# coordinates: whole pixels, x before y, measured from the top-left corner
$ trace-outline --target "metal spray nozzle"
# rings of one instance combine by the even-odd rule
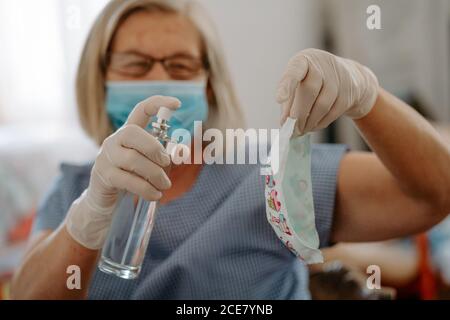
[[[170,137],[168,135],[168,131],[170,127],[169,123],[168,122],[172,116],[173,112],[173,110],[163,106],[161,106],[156,116],[156,122],[153,122],[152,125],[153,130],[152,131],[153,135],[164,145],[171,141]]]

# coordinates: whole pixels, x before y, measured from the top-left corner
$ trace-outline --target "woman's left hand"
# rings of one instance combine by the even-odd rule
[[[376,101],[378,94],[378,82],[376,76],[367,68],[354,61],[342,58],[318,49],[306,49],[294,56],[289,62],[286,70],[278,87],[277,96],[277,102],[282,105],[282,114],[281,118],[282,124],[289,117],[298,119],[296,133],[302,135],[308,132],[325,128],[342,115],[346,115],[353,119],[360,119],[370,112]]]

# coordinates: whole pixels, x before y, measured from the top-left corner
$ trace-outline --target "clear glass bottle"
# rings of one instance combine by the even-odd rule
[[[112,223],[105,243],[102,251],[100,260],[98,265],[100,270],[106,273],[115,275],[125,279],[133,279],[137,278],[140,272],[154,224],[156,210],[158,202],[154,201],[149,202],[136,195],[126,192],[122,192],[115,210]],[[164,107],[161,107],[158,113],[156,122],[152,123],[152,133],[165,148],[171,143],[170,138],[167,133],[169,128],[168,122],[172,115],[172,110]]]

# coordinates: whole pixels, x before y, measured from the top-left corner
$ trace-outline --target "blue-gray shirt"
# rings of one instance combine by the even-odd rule
[[[192,189],[176,200],[159,207],[153,232],[140,276],[135,280],[126,280],[96,271],[90,286],[89,297],[93,299],[308,299],[308,274],[306,266],[289,251],[279,240],[266,219],[263,178],[257,165],[204,165]],[[337,174],[340,161],[347,149],[345,145],[315,144],[312,149],[312,183],[316,221],[321,247],[327,246],[333,219]],[[63,220],[71,204],[88,185],[91,165],[77,166],[62,164],[62,172],[39,206],[33,232],[57,228]]]

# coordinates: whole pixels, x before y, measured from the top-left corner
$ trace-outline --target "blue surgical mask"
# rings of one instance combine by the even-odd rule
[[[194,126],[194,121],[206,121],[208,116],[208,106],[206,96],[206,86],[205,82],[191,81],[108,81],[106,85],[106,110],[112,125],[116,130],[124,125],[130,113],[137,104],[151,96],[156,95],[172,96],[178,98],[181,102],[181,107],[174,112],[172,117],[169,122],[170,126],[169,133],[170,137],[174,130],[182,128],[188,130],[193,138]],[[151,129],[151,122],[148,128]]]

